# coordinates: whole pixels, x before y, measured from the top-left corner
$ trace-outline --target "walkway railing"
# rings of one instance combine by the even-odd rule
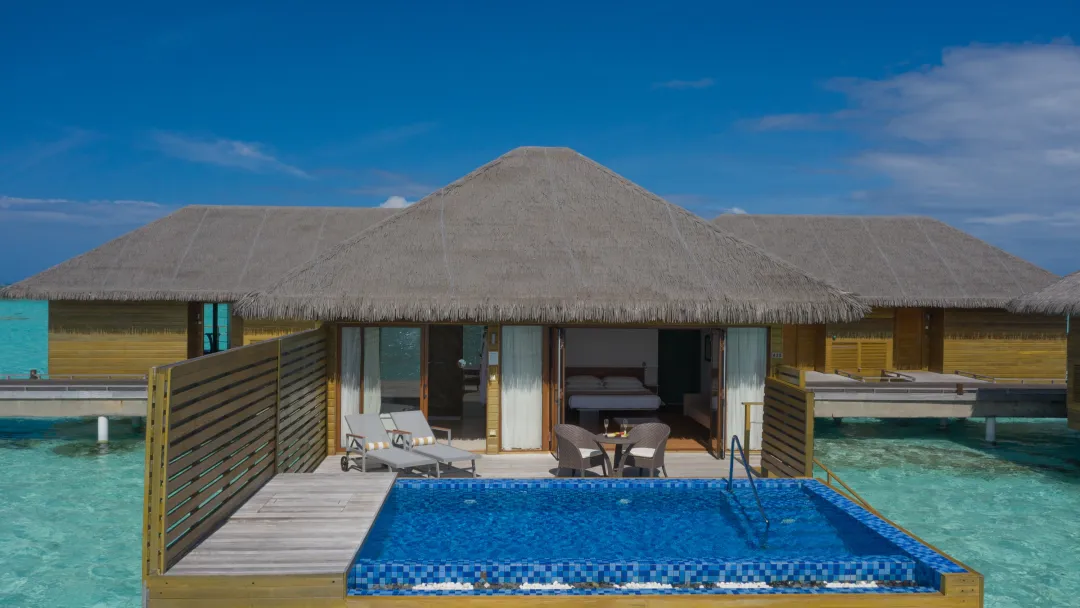
[[[152,369],[148,389],[144,525],[144,576],[161,575],[225,521],[276,473],[312,471],[326,455],[327,396],[326,329],[317,329]]]
[[[847,484],[832,471],[817,459],[813,461],[815,466],[825,472],[826,478],[824,481],[827,485],[856,503],[865,508],[873,511],[873,507]]]
[[[767,546],[769,532],[771,523],[766,514],[756,486],[755,475],[750,464],[742,444],[737,435],[733,435],[731,440],[729,468],[729,475],[727,487],[729,492],[733,492],[733,485],[734,463],[738,460],[743,466],[760,513],[765,523],[765,528],[762,543],[763,548]],[[739,455],[737,459],[736,454]]]

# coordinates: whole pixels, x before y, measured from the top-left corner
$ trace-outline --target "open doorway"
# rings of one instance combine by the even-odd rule
[[[485,449],[486,407],[486,391],[481,381],[485,339],[485,327],[477,325],[431,325],[429,331],[427,380],[429,389],[427,399],[428,419],[432,425],[450,429],[453,445],[462,449],[480,451]]]
[[[630,424],[657,421],[667,424],[672,430],[668,445],[669,450],[708,450],[715,444],[717,424],[719,360],[713,350],[719,351],[713,330],[704,329],[603,328],[565,328],[563,336],[563,388],[562,419],[595,432],[603,431],[606,420],[609,430],[616,430],[624,420]]]

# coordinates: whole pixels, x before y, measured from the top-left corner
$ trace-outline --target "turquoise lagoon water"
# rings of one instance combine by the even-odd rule
[[[819,425],[818,456],[888,517],[985,574],[988,608],[1076,605],[1080,587],[1080,433],[1068,431],[1063,421],[1000,421],[998,426],[999,447],[985,448],[982,422],[955,422],[944,432],[931,422],[848,422],[838,427],[822,420]],[[143,440],[122,420],[112,423],[113,448],[109,454],[96,453],[94,420],[0,420],[0,606],[45,607],[134,607],[140,605],[140,542],[143,471]]]
[[[7,375],[15,375],[26,376],[32,368],[43,373],[47,372],[48,352],[47,342],[48,322],[48,302],[21,300],[0,300],[0,377]]]
[[[953,422],[947,430],[939,430],[934,421],[847,421],[841,426],[819,420],[816,445],[817,457],[887,517],[984,574],[987,607],[1080,606],[1080,433],[1068,430],[1063,420],[1040,421],[999,419],[997,448],[985,446],[983,421]]]
[[[99,454],[96,447],[96,419],[0,419],[0,606],[31,608],[71,607],[120,608],[141,606],[140,558],[144,445],[142,435],[132,431],[128,420],[114,419],[109,432],[112,440],[109,454]]]

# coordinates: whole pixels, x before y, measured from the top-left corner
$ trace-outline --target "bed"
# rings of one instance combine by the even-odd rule
[[[656,411],[664,404],[656,393],[644,385],[644,368],[567,368],[565,388],[568,408],[579,412],[581,426],[596,427],[599,423],[599,412],[604,411]]]

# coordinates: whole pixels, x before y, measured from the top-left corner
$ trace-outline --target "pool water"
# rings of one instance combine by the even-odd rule
[[[360,559],[443,562],[454,561],[548,561],[587,560],[600,562],[643,561],[774,559],[791,558],[837,560],[867,556],[901,555],[900,549],[800,485],[762,482],[758,486],[765,512],[773,521],[766,543],[764,525],[748,483],[739,481],[729,493],[720,482],[694,487],[687,484],[645,484],[561,483],[555,488],[540,484],[513,488],[474,483],[455,488],[429,483],[396,484],[359,554]]]
[[[933,421],[847,421],[839,426],[823,420],[817,424],[816,456],[889,518],[984,574],[987,608],[1070,606],[1080,604],[1080,481],[1080,433],[1069,430],[1063,420],[998,419],[998,447],[986,446],[982,420],[955,421],[944,431]]]
[[[112,608],[135,607],[141,605],[140,557],[144,444],[141,435],[133,432],[128,421],[115,418],[110,426],[111,448],[109,454],[99,454],[96,445],[96,419],[0,419],[0,605],[26,608],[77,607]]]

